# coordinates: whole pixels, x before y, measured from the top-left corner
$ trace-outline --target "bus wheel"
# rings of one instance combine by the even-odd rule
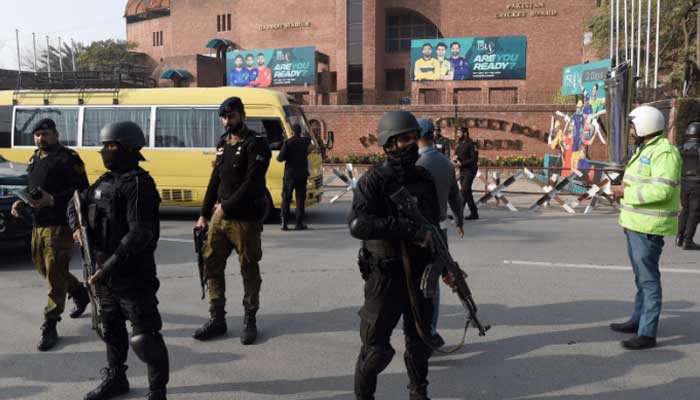
[[[279,214],[278,210],[274,206],[274,204],[270,192],[266,190],[265,199],[265,208],[262,220],[263,223],[277,223],[279,218]]]

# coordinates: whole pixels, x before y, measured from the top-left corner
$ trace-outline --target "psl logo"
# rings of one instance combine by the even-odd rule
[[[486,52],[487,54],[491,54],[494,52],[495,48],[495,43],[492,41],[479,40],[477,43],[477,47],[479,51]]]

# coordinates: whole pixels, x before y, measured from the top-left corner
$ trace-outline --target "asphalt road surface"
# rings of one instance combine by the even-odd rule
[[[497,399],[598,400],[697,399],[700,386],[700,264],[700,252],[681,252],[668,237],[662,258],[664,305],[657,349],[639,352],[624,351],[619,343],[626,336],[608,330],[609,322],[625,320],[632,311],[634,284],[623,235],[613,212],[603,210],[593,215],[570,216],[554,209],[539,213],[512,213],[491,208],[481,211],[482,220],[467,223],[467,238],[461,240],[451,232],[452,255],[466,268],[483,322],[494,325],[485,338],[469,332],[465,348],[455,354],[431,358],[430,392],[433,399]],[[354,363],[360,346],[358,310],[362,300],[362,281],[356,266],[358,242],[350,237],[345,224],[348,201],[308,209],[310,230],[303,232],[281,232],[276,225],[266,225],[263,235],[263,282],[259,318],[260,339],[253,347],[239,344],[242,287],[237,259],[230,258],[227,271],[229,332],[226,337],[206,343],[193,341],[190,334],[207,319],[207,304],[201,299],[190,232],[196,215],[186,210],[168,210],[164,215],[157,257],[161,287],[159,295],[164,324],[163,333],[170,352],[172,370],[169,391],[170,399],[352,399]],[[59,325],[60,343],[54,351],[39,353],[36,348],[47,286],[24,254],[3,252],[0,264],[0,399],[77,399],[96,386],[105,358],[103,345],[89,327],[89,315],[73,321],[66,316]],[[400,328],[392,336],[397,355],[379,380],[377,399],[407,399],[407,381],[402,354],[404,346]],[[460,339],[465,315],[455,296],[444,289],[439,330],[451,345]],[[144,364],[130,352],[128,373],[133,391],[123,399],[144,398],[147,392]],[[73,274],[81,275],[77,251],[72,263]]]

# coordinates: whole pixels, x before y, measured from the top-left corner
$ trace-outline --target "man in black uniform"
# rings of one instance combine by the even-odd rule
[[[410,400],[427,400],[428,360],[433,350],[424,342],[430,338],[433,303],[417,292],[424,269],[431,259],[430,245],[431,237],[427,230],[400,215],[390,196],[403,186],[416,198],[421,212],[432,224],[439,225],[440,211],[435,184],[426,170],[415,165],[418,155],[417,141],[419,126],[414,116],[406,111],[393,111],[385,114],[379,122],[378,144],[383,147],[388,159],[382,165],[367,172],[358,182],[348,220],[351,235],[363,241],[358,262],[365,282],[365,302],[359,313],[361,318],[360,331],[362,346],[356,365],[354,388],[356,399],[373,400],[378,376],[389,364],[395,353],[390,343],[390,337],[401,316],[403,316],[406,347],[404,358],[410,381]],[[412,281],[406,280],[405,267],[411,271]],[[415,298],[415,315],[410,298],[413,294]],[[407,250],[407,257],[402,257],[402,246]]]
[[[41,329],[41,338],[37,347],[42,352],[54,347],[58,339],[56,326],[64,309],[66,294],[74,299],[75,307],[69,314],[72,319],[81,316],[90,301],[85,287],[69,271],[69,267],[73,244],[66,217],[66,209],[73,192],[77,189],[82,190],[88,186],[84,165],[77,153],[60,144],[55,123],[52,119],[44,119],[37,122],[32,129],[37,149],[29,161],[28,172],[29,177],[28,190],[40,193],[41,197],[29,202],[33,217],[32,248],[32,257],[38,271],[49,282],[48,303],[44,310],[44,323]],[[18,201],[13,204],[11,214],[18,218],[24,202]]]
[[[226,131],[217,147],[217,156],[196,227],[207,228],[207,219],[211,218],[207,239],[203,250],[204,272],[207,284],[211,319],[193,333],[193,337],[198,340],[207,340],[227,332],[225,316],[225,274],[226,260],[234,249],[238,253],[244,289],[243,304],[245,315],[240,339],[242,344],[247,345],[254,343],[257,336],[256,314],[259,307],[259,295],[262,282],[259,265],[262,255],[261,243],[262,219],[266,205],[266,174],[272,154],[264,137],[258,136],[245,125],[244,105],[238,96],[226,99],[220,106],[219,114]]]
[[[700,122],[693,122],[687,127],[686,134],[686,142],[679,148],[682,159],[681,196],[682,209],[679,219],[679,232],[676,240],[676,244],[683,247],[684,250],[700,250],[700,246],[693,241],[700,218]]]
[[[447,137],[443,136],[441,132],[441,128],[442,122],[438,121],[439,122],[435,125],[434,132],[434,142],[435,148],[449,159],[451,154],[451,142]]]
[[[475,220],[479,219],[478,210],[475,203],[472,191],[472,185],[478,171],[478,153],[475,144],[469,137],[469,130],[467,126],[462,126],[457,129],[458,139],[458,143],[456,151],[456,163],[460,171],[460,179],[461,193],[464,200],[470,210],[470,215],[464,219]]]
[[[311,140],[307,137],[301,137],[302,130],[300,124],[294,124],[292,128],[294,133],[293,137],[284,143],[277,157],[278,162],[285,162],[283,182],[281,219],[282,225],[281,229],[284,231],[288,230],[288,220],[293,190],[296,195],[296,230],[304,230],[308,228],[304,223],[306,191],[309,173],[308,162],[308,156],[311,144]]]
[[[100,140],[103,145],[101,152],[104,165],[109,171],[101,176],[93,185],[81,193],[82,204],[88,217],[88,232],[97,266],[96,273],[88,279],[90,284],[96,285],[102,310],[103,339],[106,344],[108,367],[101,370],[103,380],[98,387],[85,396],[84,400],[104,400],[129,392],[129,385],[125,372],[129,342],[135,354],[148,366],[149,400],[166,400],[166,385],[169,379],[169,356],[161,332],[162,322],[157,305],[156,293],[159,287],[154,254],[159,237],[159,209],[160,199],[155,183],[148,172],[139,167],[139,161],[144,160],[139,150],[145,145],[145,138],[139,126],[132,122],[117,122],[104,127],[100,134]],[[76,241],[80,242],[79,224],[72,203],[69,207],[69,219]],[[132,335],[129,340],[125,320],[131,321]]]

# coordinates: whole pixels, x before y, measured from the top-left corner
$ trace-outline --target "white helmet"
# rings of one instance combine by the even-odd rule
[[[630,122],[635,125],[636,136],[640,137],[644,137],[663,131],[666,127],[665,118],[661,112],[656,108],[651,106],[643,105],[634,109],[629,115]]]

